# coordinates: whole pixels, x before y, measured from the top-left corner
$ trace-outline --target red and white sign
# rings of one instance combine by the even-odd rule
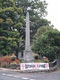
[[[23,70],[48,70],[49,68],[49,63],[21,63],[20,65],[20,69]]]

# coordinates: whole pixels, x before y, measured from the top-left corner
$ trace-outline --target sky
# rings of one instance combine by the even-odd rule
[[[46,2],[47,4],[48,2],[47,9],[48,15],[46,17],[47,20],[51,21],[51,22],[54,26],[54,28],[59,30],[60,32],[60,0],[45,0]]]

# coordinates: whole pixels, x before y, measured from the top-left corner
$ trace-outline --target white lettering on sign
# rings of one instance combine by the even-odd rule
[[[20,69],[23,70],[45,70],[49,69],[49,63],[21,63],[20,65]]]

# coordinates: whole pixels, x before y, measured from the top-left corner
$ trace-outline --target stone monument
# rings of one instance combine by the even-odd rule
[[[33,60],[33,53],[30,46],[30,25],[29,16],[29,12],[27,12],[26,17],[26,31],[25,44],[25,48],[23,57],[23,61],[26,62],[32,62]]]

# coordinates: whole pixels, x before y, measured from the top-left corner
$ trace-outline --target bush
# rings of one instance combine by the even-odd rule
[[[1,62],[1,67],[7,68],[9,65],[7,62],[3,62],[2,64]]]
[[[18,64],[14,61],[10,63],[10,66],[13,66]]]
[[[38,60],[39,59],[39,55],[37,54],[35,54],[34,57],[35,60]]]
[[[16,58],[15,54],[12,54],[11,59],[13,62]]]
[[[47,63],[48,62],[49,62],[48,58],[44,56],[43,59],[43,61]]]
[[[6,67],[4,68],[16,65],[17,65],[21,62],[17,59],[15,58],[17,57],[12,56],[16,59],[13,60],[12,61],[11,56],[4,56],[0,58],[0,66],[2,67]]]
[[[18,65],[20,62],[18,59],[15,59],[15,61]]]
[[[0,63],[4,63],[5,62],[10,63],[11,61],[10,56],[5,56],[0,58]]]

